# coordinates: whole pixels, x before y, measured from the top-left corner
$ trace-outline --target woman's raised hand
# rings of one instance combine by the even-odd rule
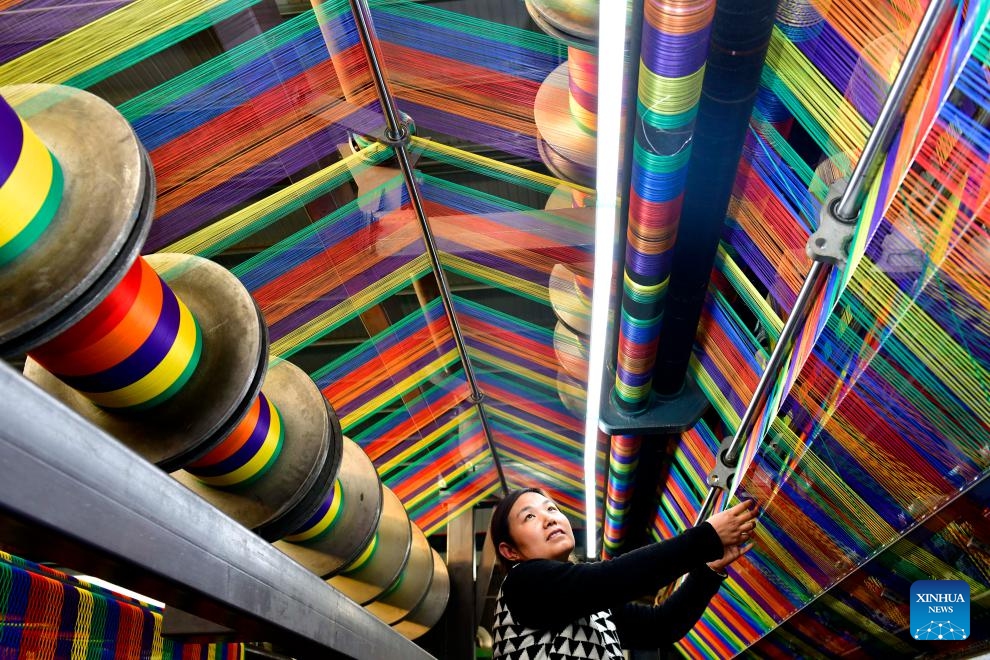
[[[710,516],[706,521],[714,527],[724,547],[735,546],[746,542],[752,537],[756,524],[756,511],[753,500],[745,500],[730,508]]]
[[[753,547],[753,542],[745,544],[724,546],[724,553],[722,558],[708,563],[708,566],[713,570],[719,573],[724,573],[726,567],[734,562],[747,552]]]

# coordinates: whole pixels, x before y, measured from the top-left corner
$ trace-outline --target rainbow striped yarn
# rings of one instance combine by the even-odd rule
[[[31,352],[31,357],[60,379],[99,406],[112,409],[146,410],[161,404],[176,394],[194,373],[201,354],[203,341],[199,325],[189,309],[143,258],[138,257],[116,288],[89,313],[62,334]]]
[[[184,468],[205,484],[219,488],[244,487],[256,481],[269,471],[280,455],[285,435],[280,413],[274,404],[261,392],[255,400],[247,414],[227,438],[203,457]]]
[[[0,158],[0,266],[7,264],[23,253],[39,239],[57,212],[63,195],[64,182],[62,170],[57,159],[35,133],[16,113],[6,100],[0,97]]]
[[[239,643],[187,644],[162,637],[162,610],[155,606],[72,577],[60,571],[0,551],[0,658],[139,658],[149,660],[231,660],[244,658],[244,645]]]
[[[331,531],[343,511],[344,495],[339,478],[335,480],[332,490],[318,510],[297,530],[282,539],[294,543],[314,542],[322,538]]]

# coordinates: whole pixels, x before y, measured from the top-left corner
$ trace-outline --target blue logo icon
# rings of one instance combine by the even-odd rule
[[[919,640],[964,640],[970,635],[970,587],[967,582],[960,580],[919,580],[912,583],[910,598],[910,629],[913,638]]]

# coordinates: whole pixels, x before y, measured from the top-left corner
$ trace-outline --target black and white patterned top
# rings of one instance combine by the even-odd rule
[[[500,594],[495,613],[493,657],[508,660],[560,660],[571,659],[624,660],[615,625],[608,610],[598,612],[576,620],[559,629],[544,629],[530,628],[517,624],[513,619]]]
[[[721,556],[722,546],[713,528],[706,522],[670,540],[649,545],[608,561],[579,564],[543,559],[524,561],[511,568],[499,593],[495,611],[493,657],[497,660],[568,660],[573,659],[622,660],[622,648],[663,648],[680,639],[697,621],[724,579],[704,564]],[[646,594],[651,594],[687,572],[689,578],[662,604],[656,607],[629,602]]]

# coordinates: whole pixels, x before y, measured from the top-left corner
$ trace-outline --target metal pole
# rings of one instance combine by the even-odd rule
[[[921,22],[854,170],[841,196],[832,209],[825,209],[841,222],[855,224],[862,209],[866,189],[873,181],[880,161],[885,155],[895,130],[901,123],[904,111],[914,89],[917,76],[930,57],[929,43],[935,38],[952,3],[947,0],[933,0]],[[737,462],[744,443],[766,401],[770,388],[779,376],[798,328],[803,326],[811,303],[817,299],[819,291],[833,268],[833,264],[815,260],[802,286],[795,304],[737,429],[724,455],[717,458],[732,466]],[[713,512],[718,489],[722,487],[712,485],[694,524],[700,524]]]
[[[737,462],[744,444],[766,402],[770,391],[785,363],[785,358],[789,354],[798,330],[803,326],[812,303],[817,300],[822,286],[833,269],[833,265],[814,261],[798,295],[797,299],[757,385],[723,458],[726,463],[731,465]],[[712,514],[718,487],[712,486],[700,513],[696,525]]]
[[[348,0],[358,29],[359,37],[370,67],[386,122],[386,139],[394,150],[415,212],[419,221],[434,274],[438,281],[442,302],[471,392],[471,399],[476,407],[504,494],[508,492],[508,486],[502,468],[484,406],[484,395],[478,384],[453,305],[449,286],[439,257],[439,253],[408,154],[407,145],[409,138],[408,130],[402,121],[387,79],[381,64],[382,59],[378,50],[370,12],[366,0]]]
[[[916,77],[929,57],[928,46],[952,3],[947,0],[933,0],[928,7],[885,101],[842,196],[835,208],[835,215],[841,220],[852,223],[856,221],[862,208],[863,200],[867,187],[873,181],[875,169],[881,158],[886,152],[895,130],[898,126],[915,87]]]

